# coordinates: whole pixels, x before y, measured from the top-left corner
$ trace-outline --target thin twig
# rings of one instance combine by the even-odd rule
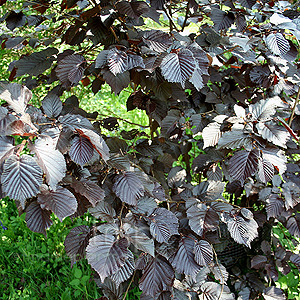
[[[149,128],[151,126],[147,125],[143,125],[132,122],[117,116],[116,115],[116,114],[109,110],[108,111],[115,116],[113,117],[115,118],[122,121],[127,123],[133,125],[145,128]],[[100,116],[107,117],[107,118],[110,117],[112,117],[101,113],[99,113]]]
[[[125,206],[125,205],[122,201],[122,205],[120,213],[118,217],[120,222],[120,228],[124,227],[123,226],[122,217],[123,210]]]
[[[300,88],[299,86],[298,90],[294,105],[292,109],[291,115],[289,119],[288,125],[291,126],[292,121],[293,119],[297,104],[298,104],[300,93]]]
[[[219,56],[232,51],[238,47],[239,47],[241,46],[237,45],[233,47],[217,55],[219,55]]]
[[[218,261],[217,254],[213,246],[211,246],[212,249],[214,253],[216,261],[216,263],[219,269],[222,279],[221,290],[220,294],[218,298],[218,300],[220,300],[224,290],[225,279],[222,272],[220,265]]]
[[[186,26],[189,15],[190,1],[192,0],[189,0],[187,4],[186,10],[185,13],[185,17],[182,27],[181,31],[183,32],[185,27]]]
[[[170,22],[170,30],[171,32],[173,28],[178,32],[180,31],[176,26],[170,14],[164,5],[163,10],[167,16]]]
[[[136,269],[133,274],[132,278],[125,292],[124,296],[122,300],[125,300],[131,286],[131,285],[133,282],[136,272]]]

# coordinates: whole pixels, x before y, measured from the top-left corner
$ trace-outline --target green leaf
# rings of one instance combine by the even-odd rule
[[[70,283],[70,285],[75,286],[81,285],[80,284],[80,280],[76,278],[77,279],[72,280]]]
[[[80,277],[81,279],[82,273],[81,269],[76,268],[74,274],[75,277],[79,279]]]

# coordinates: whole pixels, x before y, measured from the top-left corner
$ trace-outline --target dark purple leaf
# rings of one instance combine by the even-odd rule
[[[111,276],[111,279],[115,282],[116,286],[118,286],[123,282],[130,278],[135,269],[134,256],[131,251],[128,251],[128,256],[123,266]]]
[[[300,238],[300,216],[298,213],[295,217],[291,217],[288,219],[286,227],[291,235],[293,235],[299,238]]]
[[[189,220],[189,224],[191,228],[197,235],[202,236],[205,232],[210,231],[214,231],[217,229],[219,222],[219,217],[217,213],[212,209],[207,207],[204,203],[199,203],[191,206],[187,211],[187,216]]]
[[[30,203],[26,210],[26,217],[25,219],[28,227],[31,231],[35,232],[42,233],[46,236],[46,229],[50,227],[51,226],[53,222],[50,218],[51,213],[47,210],[43,210],[40,206],[35,200],[34,202]]]
[[[114,76],[118,75],[117,74],[125,72],[127,69],[128,71],[128,57],[126,53],[123,51],[115,48],[110,50],[109,51],[107,55],[107,62],[109,69]]]
[[[93,156],[94,152],[94,150],[93,146],[87,138],[79,136],[75,136],[72,141],[71,147],[69,153],[71,159],[76,163],[82,166],[89,162]]]
[[[10,12],[6,17],[5,19],[7,28],[13,31],[14,29],[18,27],[22,27],[25,25],[26,21],[26,17],[23,13],[22,11],[18,12],[18,13],[14,11],[10,11]]]
[[[267,47],[269,48],[271,52],[277,55],[282,56],[287,53],[290,49],[290,45],[289,43],[281,33],[277,32],[276,33],[272,33],[267,36],[265,40],[266,42]]]
[[[203,149],[207,148],[208,147],[215,146],[218,142],[221,136],[221,132],[220,130],[221,124],[217,123],[218,122],[215,122],[211,123],[203,129],[202,133],[203,141],[204,139],[204,144]]]
[[[185,182],[186,176],[187,175],[186,170],[179,166],[175,166],[177,167],[172,168],[169,173],[167,178],[168,184],[171,188],[180,187]]]
[[[258,131],[258,132],[261,136],[270,142],[281,147],[286,148],[286,143],[290,137],[290,133],[286,131],[284,127],[278,125],[273,122],[260,122],[256,124],[256,127]]]
[[[111,50],[102,50],[98,55],[95,61],[95,68],[102,68],[107,65],[107,61],[108,55],[109,54]]]
[[[208,242],[204,240],[200,240],[195,244],[194,251],[195,256],[194,258],[197,264],[201,266],[210,266],[213,260],[213,251],[212,246]]]
[[[128,63],[127,70],[130,70],[134,68],[139,68],[144,69],[145,67],[145,65],[142,57],[139,55],[128,54]]]
[[[151,7],[152,7],[157,10],[163,10],[164,4],[165,4],[165,0],[150,0]]]
[[[3,172],[1,176],[1,182],[3,191],[6,195],[12,199],[19,200],[24,210],[26,199],[30,198],[34,196],[39,192],[39,188],[43,182],[42,171],[36,162],[34,158],[25,154],[21,156],[11,155],[5,162],[3,168]]]
[[[137,203],[136,207],[134,207],[132,211],[139,214],[144,214],[145,216],[148,212],[152,212],[157,206],[157,204],[154,198],[145,196],[140,198],[139,199]]]
[[[249,177],[255,174],[257,170],[258,166],[258,156],[259,154],[257,150],[247,151],[248,150],[243,150],[234,154],[234,156],[230,159],[229,164],[229,173],[233,180],[239,180],[242,185],[244,181]]]
[[[290,258],[290,260],[300,271],[300,254],[292,254]]]
[[[121,1],[116,4],[116,7],[119,12],[123,14],[125,14],[131,18],[137,19],[143,14],[148,12],[149,11],[149,7],[147,3],[143,1],[134,1],[136,0],[129,2],[125,1]]]
[[[54,48],[48,48],[39,52],[36,52],[28,56],[25,56],[16,62],[15,67],[17,68],[16,77],[21,76],[27,74],[35,76],[37,76],[41,74],[52,66],[54,59],[53,55],[56,55],[58,52],[58,50]]]
[[[242,14],[237,14],[235,20],[236,25],[239,32],[244,32],[246,30],[247,26],[247,21],[244,15]]]
[[[148,236],[136,227],[133,226],[128,223],[123,224],[123,228],[125,231],[125,237],[138,249],[149,254],[154,257],[154,240],[149,238]]]
[[[190,237],[184,237],[180,240],[178,249],[177,251],[169,260],[176,271],[181,274],[191,275],[194,279],[200,269],[200,267],[196,262],[194,258],[194,248],[196,244],[195,240],[192,236]]]
[[[264,159],[259,159],[258,162],[258,173],[257,173],[259,180],[266,184],[268,182],[273,178],[274,172],[274,166],[268,161]]]
[[[171,212],[164,208],[157,208],[149,215],[147,219],[150,224],[150,231],[152,235],[157,241],[161,243],[164,242],[168,242],[169,238],[173,235],[179,234],[178,233],[178,226],[179,228],[178,219],[173,212]]]
[[[267,217],[268,221],[271,217],[275,218],[279,216],[283,212],[284,208],[284,203],[280,197],[276,194],[271,194],[266,201],[266,207]]]
[[[273,286],[266,288],[263,293],[263,296],[265,300],[286,300],[286,297],[284,293],[281,289],[274,286]]]
[[[215,282],[205,282],[200,286],[201,294],[197,297],[199,297],[199,300],[233,300],[235,299],[234,295],[230,292],[229,288],[225,285],[221,285]]]
[[[123,296],[123,290],[122,286],[120,286],[118,287],[114,281],[109,277],[107,277],[106,279],[105,277],[104,283],[100,283],[102,282],[98,279],[95,279],[96,284],[100,287],[103,293],[106,297],[102,297],[99,299],[96,300],[121,300]]]
[[[118,197],[124,202],[130,205],[135,205],[137,204],[137,200],[144,195],[144,188],[142,183],[138,176],[135,173],[131,172],[126,172],[117,176],[113,187],[113,190]]]
[[[103,221],[112,222],[115,216],[116,216],[116,212],[115,211],[110,204],[103,200],[103,201],[98,202],[95,207],[89,208],[89,211],[95,218],[103,220]]]
[[[248,8],[252,8],[256,2],[255,0],[239,0],[240,4],[245,7]]]
[[[158,256],[153,258],[151,257],[146,267],[145,268],[142,276],[139,283],[139,287],[145,294],[153,297],[157,297],[161,292],[166,291],[170,291],[173,284],[174,276],[174,271],[173,269],[166,259],[160,256]]]
[[[287,168],[286,165],[287,160],[283,151],[277,148],[266,148],[262,149],[262,158],[268,161],[278,170],[280,174],[283,174]]]
[[[98,184],[97,183],[87,179],[82,179],[79,181],[73,178],[72,181],[71,187],[75,190],[75,192],[80,194],[87,198],[94,208],[98,202],[104,200],[105,194],[104,190],[100,188]]]
[[[265,265],[267,261],[267,257],[263,255],[258,255],[254,256],[251,260],[251,268],[257,269],[264,268]]]
[[[109,149],[104,140],[101,136],[92,130],[87,129],[83,128],[76,129],[76,130],[80,135],[81,136],[87,138],[93,146],[94,148],[105,162],[109,159],[110,156]]]
[[[120,73],[115,76],[110,70],[105,68],[105,69],[102,70],[103,78],[110,86],[112,90],[115,94],[119,94],[122,90],[128,86],[130,82],[130,73],[127,71]]]
[[[49,93],[42,101],[42,107],[45,114],[50,118],[55,118],[59,116],[61,112],[63,107],[62,102],[57,94],[53,93]]]
[[[41,208],[51,210],[61,221],[65,218],[75,213],[77,209],[77,202],[75,197],[70,191],[65,188],[58,186],[56,190],[57,191],[48,191],[46,190],[39,194],[38,197],[38,202],[41,206]]]
[[[77,129],[87,129],[94,130],[94,128],[90,121],[86,118],[85,118],[80,115],[66,114],[66,115],[59,117],[59,121],[63,126],[68,127],[72,130],[74,131]]]
[[[223,134],[218,141],[218,147],[219,149],[222,148],[234,149],[249,146],[247,145],[251,145],[251,138],[241,130],[234,130],[227,132],[223,133]]]
[[[253,67],[249,73],[250,80],[254,83],[264,86],[264,87],[269,85],[270,83],[270,77],[271,73],[268,65],[264,65],[266,66],[257,66]]]
[[[220,199],[224,190],[224,185],[226,184],[222,182],[210,181],[203,181],[198,185],[193,188],[193,195],[197,197],[200,201],[205,202],[211,202],[215,200]],[[189,207],[186,203],[187,208]],[[195,204],[197,203],[192,203]]]
[[[249,111],[252,115],[253,118],[260,121],[266,121],[270,120],[271,116],[272,116],[276,113],[276,109],[277,107],[282,105],[282,101],[278,96],[274,96],[276,97],[269,98],[265,100],[264,99],[254,104],[249,106]]]
[[[231,12],[222,11],[222,10],[216,8],[212,8],[211,14],[211,18],[215,25],[215,27],[214,25],[216,31],[224,30],[224,29],[226,30],[234,23],[235,17],[233,13]]]
[[[237,243],[242,244],[243,244],[248,247],[251,248],[250,242],[251,243],[258,235],[258,225],[255,220],[251,219],[250,220],[246,220],[239,216],[234,216],[226,215],[226,217],[225,221],[227,225],[228,230],[231,236]]]
[[[43,171],[46,175],[46,180],[50,187],[54,190],[56,189],[56,185],[62,180],[65,175],[66,171],[66,163],[64,157],[61,152],[55,149],[55,144],[52,138],[48,136],[41,136],[40,138],[36,139],[34,144],[29,144],[30,150],[34,152],[37,158],[37,162]]]
[[[172,44],[172,40],[169,34],[159,30],[153,30],[149,31],[145,31],[143,36],[143,40],[146,45],[151,49],[158,52],[165,52]]]
[[[171,53],[165,56],[161,64],[161,72],[165,79],[169,82],[181,83],[182,87],[185,88],[185,81],[192,77],[194,71],[196,67],[195,58],[194,60],[193,54],[190,50],[186,49],[182,49],[175,53]]]
[[[206,174],[207,176],[208,181],[222,181],[223,175],[222,171],[217,164],[212,164],[209,168]]]
[[[7,154],[13,149],[15,148],[13,144],[14,144],[14,139],[10,137],[0,135],[0,160],[1,160],[5,159]]]
[[[75,85],[81,80],[84,70],[84,64],[85,60],[83,56],[77,54],[73,54],[67,56],[58,62],[57,69],[56,67],[56,72],[57,76],[61,82],[64,86]]]
[[[66,237],[64,242],[65,250],[67,254],[70,258],[71,260],[71,266],[79,259],[83,258],[85,255],[85,249],[88,243],[88,241],[90,234],[90,229],[88,226],[84,225],[80,225],[80,226],[72,228],[68,235]]]
[[[122,238],[117,241],[113,235],[103,235],[98,235],[91,238],[88,245],[86,249],[86,256],[89,263],[97,272],[100,276],[100,280],[103,282],[105,278],[110,276],[114,274],[124,265],[126,260],[128,257],[128,248],[127,250],[128,243],[126,239]]]
[[[296,183],[290,181],[282,184],[282,193],[285,199],[285,204],[286,210],[287,210],[296,206],[300,201],[300,189]]]
[[[226,269],[223,265],[219,263],[220,264],[213,264],[210,268],[216,280],[218,280],[221,284],[225,284],[228,279],[229,275],[229,274]],[[198,276],[199,278],[199,275]]]
[[[4,83],[0,83],[0,98],[4,100],[9,104],[10,108],[14,110],[17,114],[19,114],[23,115],[25,112],[27,105],[29,101],[32,97],[32,92],[26,87],[16,83],[10,83],[6,84]]]

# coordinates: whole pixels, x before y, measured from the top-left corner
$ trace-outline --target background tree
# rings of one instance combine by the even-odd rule
[[[300,237],[299,188],[298,102],[300,93],[298,63],[299,14],[296,3],[284,1],[233,1],[216,2],[192,0],[185,2],[154,0],[149,3],[142,1],[19,1],[17,10],[13,2],[0,1],[7,9],[2,18],[2,47],[19,50],[24,54],[10,64],[8,81],[0,83],[0,98],[4,101],[0,111],[1,193],[17,201],[20,213],[25,212],[27,225],[31,230],[46,235],[53,213],[60,219],[79,216],[89,211],[100,222],[94,227],[82,226],[73,228],[65,240],[65,248],[73,264],[84,255],[97,274],[96,280],[108,299],[124,299],[130,288],[137,284],[143,293],[140,299],[260,299],[286,299],[284,293],[274,285],[279,273],[289,274],[292,266],[300,268],[300,256],[283,247],[272,233],[272,226],[278,223],[296,237]],[[129,86],[132,92],[127,101],[127,110],[143,109],[149,117],[148,130],[117,131],[119,118],[103,118],[97,113],[86,112],[80,107],[80,99],[73,95],[66,99],[65,95],[79,88],[91,89],[94,94],[100,91],[104,83],[109,84],[113,93],[118,94]],[[31,103],[32,95],[39,97],[47,90],[40,107]]]

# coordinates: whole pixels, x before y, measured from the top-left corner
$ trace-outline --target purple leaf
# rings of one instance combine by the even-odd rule
[[[93,146],[87,138],[79,136],[75,136],[72,141],[71,147],[69,153],[71,159],[76,163],[82,166],[89,162],[93,156],[94,152],[94,150]]]
[[[3,192],[12,199],[19,200],[24,210],[26,199],[30,198],[34,196],[39,192],[39,188],[43,182],[42,171],[36,162],[34,158],[25,154],[19,157],[15,155],[10,156],[5,162],[3,168],[4,170],[1,176],[1,181]]]
[[[151,257],[147,265],[144,270],[143,274],[140,280],[139,285],[140,288],[144,293],[153,297],[157,297],[162,291],[170,291],[173,284],[174,276],[174,271],[173,269],[166,259],[161,256],[157,256],[153,258]]]
[[[87,198],[91,204],[95,207],[97,203],[104,200],[105,194],[104,190],[100,188],[98,184],[97,183],[87,179],[82,179],[79,181],[73,178],[72,179],[71,187],[75,190],[75,192],[80,194]]]
[[[68,256],[70,257],[71,261],[71,266],[79,259],[84,257],[85,253],[85,249],[88,243],[88,241],[90,234],[90,229],[88,226],[84,225],[80,225],[80,226],[72,228],[68,235],[66,237],[64,242],[65,250]]]
[[[196,262],[194,258],[194,249],[196,244],[195,240],[196,239],[191,236],[192,237],[184,237],[180,240],[178,249],[177,251],[169,260],[176,271],[181,274],[191,275],[194,279],[200,269],[200,267]]]
[[[55,145],[53,139],[48,136],[41,136],[40,138],[36,139],[34,144],[29,144],[30,150],[36,154],[37,160],[39,165],[46,175],[46,180],[50,187],[54,190],[56,189],[56,185],[62,180],[65,175],[66,171],[66,163],[64,157],[61,152],[55,149]]]
[[[158,207],[160,208],[153,209],[155,210],[147,217],[148,221],[150,224],[150,232],[155,239],[160,243],[164,242],[168,242],[169,238],[173,235],[178,234],[178,226],[179,226],[177,217],[172,212],[167,210],[167,209]]]
[[[239,180],[242,185],[244,181],[249,177],[255,174],[257,170],[258,166],[258,154],[259,154],[257,150],[247,151],[248,150],[243,150],[234,154],[234,156],[230,159],[229,164],[229,173],[233,180]]]
[[[127,250],[128,243],[126,239],[122,238],[117,241],[113,235],[103,235],[98,235],[91,238],[88,245],[86,249],[86,256],[89,263],[97,272],[100,276],[100,280],[103,282],[105,278],[110,276],[114,274],[124,265],[126,260],[128,257],[128,248]]]
[[[113,190],[118,197],[124,202],[130,205],[135,205],[137,204],[137,200],[144,195],[144,188],[142,183],[138,176],[135,173],[131,172],[124,172],[124,173],[117,176],[115,182],[113,186]]]
[[[107,55],[107,62],[109,69],[114,76],[118,75],[117,74],[125,72],[127,69],[128,71],[128,58],[127,54],[123,51],[122,51],[115,48],[110,50],[109,51]]]
[[[198,265],[203,266],[210,266],[213,260],[213,251],[212,246],[208,242],[204,240],[200,240],[195,244],[194,251],[195,256],[194,258]]]
[[[185,81],[192,77],[193,73],[195,69],[196,65],[193,55],[191,51],[187,49],[182,49],[177,53],[171,53],[165,56],[161,64],[161,68],[162,74],[167,81],[170,82],[181,83],[182,87],[185,88]]]
[[[51,226],[53,222],[50,218],[51,212],[48,211],[41,208],[37,201],[33,201],[35,202],[30,203],[26,210],[26,217],[25,219],[28,227],[31,231],[35,232],[42,233],[46,236],[46,229],[50,227]]]
[[[81,80],[84,70],[84,66],[85,60],[83,56],[77,54],[73,54],[65,57],[63,59],[59,61],[57,66],[56,71],[57,76],[61,82],[64,86],[76,85]]]
[[[77,209],[77,201],[75,197],[70,191],[65,188],[58,186],[56,190],[57,191],[48,191],[46,190],[39,194],[38,197],[38,202],[41,206],[43,209],[47,209],[53,212],[60,220],[61,221],[65,218],[75,213]]]

